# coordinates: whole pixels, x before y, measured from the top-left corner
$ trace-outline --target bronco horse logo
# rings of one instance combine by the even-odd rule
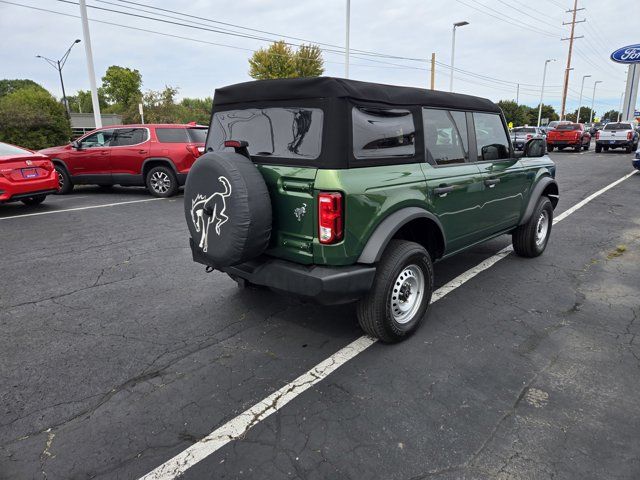
[[[199,245],[203,252],[207,252],[208,246],[208,235],[210,225],[215,222],[215,230],[217,235],[220,236],[220,227],[230,219],[225,213],[226,207],[225,198],[229,197],[232,191],[230,183],[226,177],[222,176],[217,178],[224,187],[224,192],[217,192],[208,197],[199,193],[192,201],[191,216],[196,232],[201,233],[201,237]]]

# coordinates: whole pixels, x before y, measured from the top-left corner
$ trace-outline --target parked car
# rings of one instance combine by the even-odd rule
[[[178,188],[184,184],[188,171],[193,163],[204,151],[207,128],[193,124],[146,124],[144,125],[127,125],[106,127],[95,130],[67,145],[45,149],[39,152],[52,159],[58,173],[60,193],[69,193],[77,184],[96,184],[102,186],[120,185],[125,186],[146,186],[153,196],[169,197],[178,193]]]
[[[627,154],[636,150],[638,146],[640,134],[635,130],[634,125],[628,122],[612,122],[606,124],[602,130],[596,133],[596,144],[595,151],[599,154],[602,150],[607,151],[610,149],[624,148]]]
[[[635,154],[635,156],[632,162],[633,167],[639,170],[640,170],[640,147],[639,147]]]
[[[558,196],[554,164],[546,154],[543,140],[530,139],[522,155],[515,156],[500,107],[488,100],[465,95],[323,77],[269,80],[243,83],[216,90],[212,120],[205,153],[194,164],[186,181],[184,205],[194,261],[227,273],[240,284],[257,284],[326,304],[358,301],[357,316],[364,331],[387,342],[400,341],[416,330],[426,312],[435,284],[432,263],[502,234],[511,234],[515,252],[524,257],[537,257],[546,249]]]
[[[546,134],[541,128],[535,127],[523,126],[525,127],[515,127],[511,130],[510,134],[511,140],[513,145],[516,150],[523,150],[526,142],[534,138],[546,139]]]
[[[57,192],[58,185],[57,176],[52,163],[47,157],[27,149],[0,142],[0,203],[20,201],[26,205],[36,205],[42,203],[48,194]]]
[[[571,147],[575,149],[575,151],[587,150],[590,148],[591,140],[591,136],[587,130],[586,131],[583,124],[573,123],[561,123],[553,130],[548,132],[546,140],[548,150],[553,152],[554,148],[561,150],[567,147]]]

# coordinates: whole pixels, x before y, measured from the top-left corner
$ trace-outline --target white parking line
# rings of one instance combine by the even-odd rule
[[[347,362],[376,343],[376,339],[364,335],[321,362],[305,373],[267,397],[147,474],[140,480],[167,480],[177,478],[190,468],[232,441],[244,437],[251,428],[277,411],[299,395],[325,378]],[[510,254],[513,249],[509,246],[445,284],[433,293],[432,304],[439,300]],[[555,225],[603,193],[617,185],[638,171],[634,171],[591,195],[558,216],[553,220]]]
[[[91,209],[111,207],[116,206],[137,203],[148,202],[160,200],[166,200],[163,198],[150,198],[148,199],[144,199],[98,205],[57,210],[48,211],[44,212],[40,212],[18,215],[6,217],[1,217],[0,221],[5,220],[28,217],[45,215],[69,212],[74,211],[78,211]]]

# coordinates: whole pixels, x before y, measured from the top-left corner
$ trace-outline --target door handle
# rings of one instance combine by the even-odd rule
[[[142,150],[138,150],[138,153],[142,154],[147,153],[147,150],[141,149]]]
[[[445,197],[446,195],[454,190],[454,186],[440,186],[442,187],[438,187],[433,190],[435,194],[441,197]]]
[[[490,188],[496,187],[494,186],[499,183],[500,183],[500,179],[486,179],[484,182],[485,186],[487,186]]]
[[[102,151],[104,152],[100,152],[100,155],[107,155],[110,153],[106,151]]]

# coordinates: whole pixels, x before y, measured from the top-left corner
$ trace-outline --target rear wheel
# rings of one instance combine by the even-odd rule
[[[434,278],[433,267],[429,254],[420,244],[402,240],[392,240],[386,249],[378,266],[373,286],[364,298],[357,305],[357,315],[361,328],[368,334],[387,343],[393,343],[405,339],[417,329],[428,308],[431,298]]]
[[[625,149],[625,153],[632,153],[634,150],[633,145],[632,144],[628,145]]]
[[[555,147],[552,145],[548,145],[547,148],[548,151],[551,152],[553,151]]]
[[[590,141],[584,146],[584,150],[587,151],[590,149],[591,142]]]
[[[173,196],[178,192],[178,183],[175,173],[169,167],[161,166],[157,166],[148,171],[146,178],[146,185],[151,194],[157,197],[165,198]]]
[[[551,231],[553,220],[553,207],[551,202],[548,197],[542,196],[538,201],[534,210],[529,220],[524,224],[519,226],[512,234],[512,243],[516,254],[523,257],[536,257],[542,254],[546,247]]]
[[[41,204],[46,198],[47,194],[39,194],[41,195],[36,195],[22,199],[22,203],[28,206],[33,206]]]
[[[595,152],[597,153],[601,153],[602,149],[602,146],[598,144],[596,144],[595,148]]]
[[[66,194],[72,191],[74,186],[68,173],[66,169],[62,166],[56,164],[55,168],[58,178],[58,189],[57,194]]]
[[[583,144],[581,139],[580,142],[574,147],[574,151],[576,152],[580,152],[582,150]]]

